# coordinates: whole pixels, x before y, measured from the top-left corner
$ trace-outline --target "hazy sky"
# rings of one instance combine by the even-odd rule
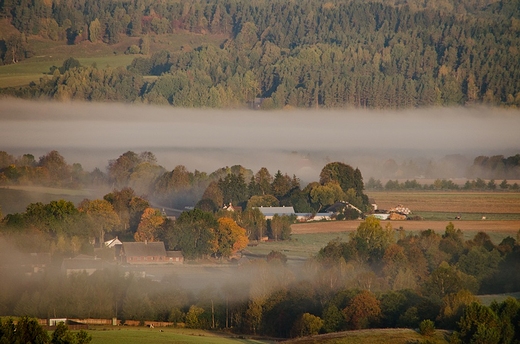
[[[87,171],[99,166],[103,171],[109,162],[128,150],[138,153],[147,150],[157,155],[159,164],[170,170],[177,165],[184,165],[190,170],[198,169],[209,173],[220,167],[240,164],[255,171],[264,165],[273,173],[279,170],[305,178],[317,175],[326,162],[336,160],[358,166],[373,158],[435,158],[450,154],[467,154],[471,159],[478,155],[515,154],[520,150],[520,111],[485,108],[445,108],[399,111],[325,110],[303,110],[266,112],[243,110],[192,110],[173,108],[116,104],[43,102],[3,99],[0,103],[0,149],[15,155],[30,153],[38,157],[54,149],[59,151],[69,163],[80,162]]]

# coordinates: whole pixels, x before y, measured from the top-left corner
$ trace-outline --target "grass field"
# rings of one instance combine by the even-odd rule
[[[51,66],[61,66],[68,57],[75,57],[83,66],[90,66],[94,64],[99,68],[112,67],[127,67],[135,57],[140,57],[144,55],[126,55],[125,52],[129,46],[139,44],[139,37],[133,37],[121,36],[120,43],[109,45],[101,42],[95,43],[84,41],[74,45],[69,45],[64,41],[53,41],[34,36],[28,36],[28,46],[33,56],[18,63],[0,66],[0,88],[24,86],[32,82],[39,82],[40,78],[49,73]],[[223,35],[199,34],[184,32],[157,36],[151,36],[151,52],[162,50],[175,51],[181,49],[190,49],[205,44],[219,46],[227,37]],[[0,39],[11,34],[17,33],[16,29],[3,18],[0,22]]]
[[[73,202],[76,205],[86,198],[92,199],[102,197],[101,194],[92,190],[77,190],[53,188],[30,186],[11,186],[9,187],[0,187],[0,208],[3,215],[14,213],[21,213],[25,211],[27,206],[31,203],[41,202],[45,204],[53,201],[62,199]]]
[[[295,339],[282,342],[288,344],[309,344],[313,343],[336,344],[395,344],[418,343],[428,340],[429,343],[442,344],[449,343],[449,332],[442,330],[435,331],[434,335],[430,337],[426,337],[421,335],[415,331],[410,329],[372,329],[365,330],[341,332],[330,334]]]
[[[221,344],[246,343],[254,344],[255,343],[273,343],[269,341],[253,339],[228,335],[224,333],[199,330],[195,329],[163,328],[156,328],[152,329],[145,327],[106,327],[102,328],[95,328],[87,332],[93,337],[91,344],[113,344],[120,343],[131,344],[152,343],[156,344],[167,343],[187,344],[196,343]]]

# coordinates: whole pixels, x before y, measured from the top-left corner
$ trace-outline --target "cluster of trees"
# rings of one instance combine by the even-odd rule
[[[164,241],[168,249],[181,251],[188,260],[214,255],[220,257],[230,257],[247,246],[251,233],[264,232],[278,234],[276,220],[269,228],[261,213],[257,217],[257,222],[248,221],[249,213],[239,214],[245,218],[243,222],[248,226],[249,232],[237,224],[228,212],[224,211],[216,214],[198,209],[184,213],[176,220],[169,219],[158,210],[151,207],[146,199],[136,196],[132,189],[124,188],[105,195],[103,199],[90,200],[86,199],[76,207],[70,202],[62,200],[48,203],[30,203],[24,213],[7,214],[0,222],[0,235],[17,238],[16,245],[26,252],[49,252],[54,261],[60,261],[63,257],[74,256],[80,253],[92,254],[94,250],[93,242],[99,247],[104,241],[105,234],[110,233],[111,237],[117,236],[124,241]],[[281,239],[286,239],[290,234],[290,229],[288,234]],[[266,232],[266,227],[271,230]]]
[[[452,180],[442,179],[437,179],[431,184],[421,184],[416,179],[403,181],[402,183],[397,180],[389,180],[383,185],[380,179],[370,178],[366,184],[366,188],[369,190],[446,190],[501,190],[505,191],[507,190],[518,191],[520,187],[517,182],[510,184],[506,179],[502,180],[498,185],[493,178],[486,182],[486,181],[478,177],[476,180],[467,180],[462,186],[453,182]]]
[[[232,280],[216,285],[209,280],[207,286],[188,290],[181,288],[174,275],[165,277],[161,282],[125,275],[122,271],[105,269],[90,275],[83,273],[66,276],[55,275],[51,272],[37,278],[19,274],[13,283],[1,282],[0,305],[1,313],[45,317],[53,311],[72,317],[112,317],[115,313],[121,319],[172,321],[193,328],[230,328],[237,333],[251,333],[280,337],[293,337],[344,330],[382,327],[387,328],[403,327],[428,329],[439,328],[456,331],[451,340],[466,343],[485,337],[484,343],[508,343],[519,336],[520,301],[511,298],[488,306],[481,305],[476,293],[491,294],[517,291],[520,285],[518,271],[520,262],[518,238],[507,237],[496,246],[485,233],[479,233],[471,240],[463,240],[462,233],[450,223],[442,235],[430,230],[408,234],[394,231],[391,227],[382,227],[378,219],[368,218],[351,235],[349,242],[332,241],[301,267],[285,263],[284,255],[279,252],[272,252],[269,259],[257,259],[236,268]],[[17,287],[17,283],[23,283],[24,288]]]
[[[20,343],[55,344],[87,344],[91,342],[92,338],[86,331],[82,330],[75,333],[69,330],[67,326],[63,322],[59,323],[51,335],[39,324],[37,320],[26,316],[23,316],[15,322],[10,318],[3,321],[0,318],[0,342],[5,343]]]
[[[138,75],[160,75],[156,80],[145,83],[138,93],[132,91],[124,100],[183,106],[225,107],[249,104],[257,97],[263,98],[261,108],[304,107],[335,107],[406,108],[418,106],[448,105],[482,103],[515,107],[520,105],[519,65],[516,48],[519,44],[520,17],[518,1],[445,1],[441,3],[409,2],[405,5],[391,1],[332,1],[325,4],[314,0],[295,2],[281,0],[274,3],[267,1],[248,2],[232,0],[214,1],[122,1],[117,3],[73,1],[66,4],[58,1],[32,3],[24,0],[0,3],[0,11],[11,18],[13,25],[24,34],[37,34],[54,39],[66,37],[71,44],[84,40],[116,43],[121,35],[141,37],[141,47],[132,47],[133,52],[149,53],[150,36],[185,30],[201,33],[224,33],[231,37],[220,47],[206,46],[174,52],[160,51],[150,57],[137,58],[129,68],[132,77],[138,79]],[[98,99],[87,92],[75,92],[66,85],[45,79],[40,84],[8,93],[34,97],[55,97],[59,88],[65,89],[76,99]],[[95,74],[102,73],[87,68],[69,76],[73,82],[87,84],[96,83]],[[110,94],[109,99],[120,100],[120,94]],[[12,61],[5,51],[4,62]]]
[[[0,150],[0,185],[22,184],[31,184],[73,188],[102,186],[119,189],[129,187],[137,194],[156,201],[166,207],[182,209],[186,206],[196,206],[206,211],[215,212],[225,205],[233,204],[243,209],[261,206],[293,206],[297,212],[308,213],[318,212],[325,207],[339,201],[346,201],[363,210],[368,209],[368,197],[363,193],[364,185],[360,170],[343,163],[333,162],[324,166],[320,175],[320,180],[307,185],[302,189],[300,181],[295,175],[291,177],[278,170],[274,177],[264,166],[255,174],[250,170],[238,165],[218,169],[210,174],[198,171],[191,172],[181,165],[175,167],[172,171],[168,171],[157,163],[155,155],[150,152],[137,153],[130,151],[124,153],[116,159],[110,160],[105,173],[97,168],[90,172],[84,171],[80,163],[69,165],[57,151],[52,151],[36,160],[33,155],[27,154],[17,158]]]
[[[479,156],[474,159],[473,164],[470,168],[468,174],[471,176],[480,176],[483,178],[499,178],[520,179],[520,154],[515,154],[517,155],[507,157],[507,158],[502,155],[490,156],[492,157],[484,156]]]
[[[34,233],[25,245],[28,250],[36,252],[50,252],[57,257],[91,252],[92,248],[91,242],[102,243],[107,233],[125,240],[146,241],[164,241],[170,250],[181,250],[188,259],[200,258],[212,255],[228,257],[245,247],[249,239],[258,240],[268,236],[275,240],[290,238],[290,225],[295,221],[295,217],[277,216],[267,222],[258,207],[263,206],[294,206],[297,212],[314,213],[338,201],[347,201],[361,209],[368,209],[368,198],[364,193],[364,187],[361,171],[343,163],[329,163],[322,169],[319,181],[310,183],[302,190],[297,176],[290,177],[278,171],[273,177],[266,168],[261,168],[256,174],[240,166],[220,169],[208,175],[202,172],[189,172],[182,165],[169,172],[157,164],[155,156],[149,152],[138,154],[130,151],[109,162],[106,174],[97,169],[90,173],[84,172],[80,164],[68,165],[63,157],[55,150],[37,160],[33,156],[27,155],[17,158],[0,151],[0,178],[4,185],[13,182],[58,186],[110,185],[115,188],[101,199],[85,199],[76,207],[72,202],[61,200],[44,204],[40,202],[28,204],[25,212],[8,214],[0,222],[0,231],[7,233]],[[183,208],[187,205],[195,205],[195,209],[181,214],[177,220],[168,219],[160,210],[152,208],[149,197],[166,206]],[[223,205],[232,205],[236,206],[236,211],[224,210]]]

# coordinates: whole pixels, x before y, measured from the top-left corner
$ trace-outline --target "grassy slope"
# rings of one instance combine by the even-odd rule
[[[445,331],[438,329],[432,337],[426,337],[421,335],[415,331],[410,329],[371,329],[369,330],[364,330],[343,332],[297,339],[283,342],[289,344],[309,344],[314,343],[337,344],[393,344],[416,343],[427,340],[432,343],[441,344],[449,343],[449,334]]]
[[[96,193],[92,191],[82,190],[76,190],[58,189],[38,187],[17,187],[13,186],[8,188],[4,187],[0,187],[0,208],[3,215],[15,213],[21,213],[25,211],[27,206],[31,203],[41,202],[45,204],[49,203],[49,202],[63,199],[72,202],[76,205],[86,198],[97,198]]]
[[[15,64],[0,66],[0,88],[28,85],[32,81],[36,82],[48,72],[51,66],[61,66],[64,60],[70,57],[78,59],[82,65],[89,66],[95,63],[99,68],[112,67],[125,67],[131,63],[134,58],[143,55],[125,55],[124,53],[131,44],[139,45],[139,37],[122,36],[119,43],[112,45],[101,43],[94,43],[87,41],[82,42],[76,45],[67,45],[65,41],[56,42],[33,36],[28,36],[28,45],[34,56]],[[151,37],[151,53],[164,49],[171,51],[182,49],[188,49],[205,44],[219,45],[227,38],[222,35],[203,35],[184,32]],[[5,19],[0,19],[0,39],[19,32]]]
[[[152,329],[140,327],[136,328],[132,327],[119,327],[115,328],[106,328],[99,330],[89,330],[88,333],[93,337],[92,344],[113,344],[117,343],[134,344],[138,344],[146,342],[159,344],[162,343],[207,343],[211,344],[256,343],[269,343],[269,341],[263,341],[252,339],[234,338],[221,333],[193,329],[181,329],[169,328],[157,329],[159,328]]]

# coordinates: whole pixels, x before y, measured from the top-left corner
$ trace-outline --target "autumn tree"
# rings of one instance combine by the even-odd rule
[[[53,150],[47,154],[40,157],[38,164],[47,174],[48,180],[54,185],[59,185],[65,183],[70,179],[71,175],[70,166],[68,166],[63,156],[57,151]]]
[[[128,186],[119,190],[115,189],[102,198],[111,203],[120,220],[120,226],[122,226],[123,231],[130,231],[135,232],[141,219],[141,216],[145,209],[149,207],[149,202],[145,199],[136,195],[134,190]]]
[[[138,226],[136,233],[134,234],[134,238],[136,242],[150,241],[151,242],[156,241],[157,236],[157,232],[164,222],[165,218],[158,209],[150,208],[146,208],[141,216],[141,220]]]
[[[374,217],[368,217],[358,226],[357,230],[350,235],[351,240],[355,243],[355,246],[361,258],[365,260],[378,261],[382,258],[387,247],[394,242],[395,242],[394,231],[390,224],[387,224],[384,229],[381,225],[380,220]]]
[[[462,289],[455,293],[449,294],[445,296],[442,300],[442,307],[439,315],[439,319],[445,328],[455,328],[456,322],[460,320],[463,314],[465,309],[471,304],[475,302],[480,303],[479,299],[468,290]]]
[[[343,311],[349,328],[356,330],[360,329],[367,328],[372,324],[377,322],[381,315],[380,303],[372,292],[364,290],[351,299],[347,306]]]
[[[320,331],[323,326],[323,321],[320,317],[313,315],[309,313],[303,313],[295,322],[291,330],[291,337],[300,337],[313,335],[317,335]]]
[[[105,233],[113,231],[120,222],[119,218],[112,205],[107,200],[90,200],[86,199],[78,205],[78,210],[87,215],[88,224],[91,230],[91,234],[97,238],[100,246],[104,241],[104,237]]]
[[[229,257],[233,255],[237,252],[247,247],[248,241],[249,241],[246,234],[246,230],[238,225],[233,219],[224,217],[217,220],[218,224],[216,231],[217,249],[217,253],[225,257]]]

